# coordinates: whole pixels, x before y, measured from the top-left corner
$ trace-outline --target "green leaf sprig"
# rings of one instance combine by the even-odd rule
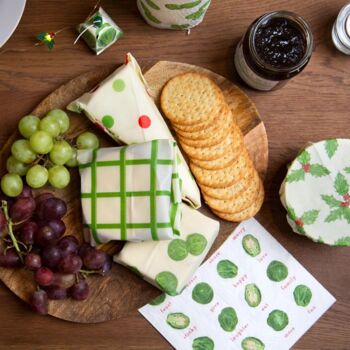
[[[300,169],[293,170],[287,177],[286,181],[290,183],[293,182],[303,181],[305,178],[305,174],[309,174],[314,177],[322,177],[330,174],[330,172],[326,167],[322,165],[317,163],[313,164],[309,163],[311,162],[311,157],[308,151],[304,149],[301,153],[297,158],[298,162],[302,165]]]

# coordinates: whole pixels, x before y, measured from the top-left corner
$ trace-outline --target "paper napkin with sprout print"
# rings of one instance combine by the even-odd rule
[[[81,179],[81,198],[84,223],[91,230],[91,244],[97,244],[105,243],[112,240],[126,240],[137,241],[170,239],[179,234],[179,229],[181,214],[181,182],[177,173],[176,143],[168,140],[155,140],[150,142],[121,147],[104,148],[93,150],[83,150],[78,152],[78,160]]]
[[[221,247],[198,269],[180,296],[162,295],[138,311],[178,350],[288,350],[312,326],[335,301],[334,297],[300,264],[253,218],[240,224]]]

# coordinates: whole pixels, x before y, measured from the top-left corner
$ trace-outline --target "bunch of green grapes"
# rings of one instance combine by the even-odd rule
[[[1,188],[4,194],[10,197],[16,197],[22,192],[23,186],[23,182],[21,177],[25,176],[27,184],[34,189],[40,188],[44,186],[48,183],[54,187],[60,189],[64,188],[70,183],[70,174],[67,167],[75,167],[78,165],[77,160],[77,149],[94,149],[99,147],[99,141],[96,135],[90,132],[85,132],[78,136],[75,148],[64,139],[64,135],[68,130],[70,126],[70,121],[68,116],[63,110],[55,109],[49,112],[44,118],[40,119],[37,116],[31,115],[26,116],[21,119],[18,126],[19,131],[24,138],[16,141],[12,144],[11,151],[11,155],[7,161],[7,169],[8,173],[1,178]]]

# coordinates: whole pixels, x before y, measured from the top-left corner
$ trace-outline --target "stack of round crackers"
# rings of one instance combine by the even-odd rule
[[[264,190],[262,182],[245,147],[243,134],[233,118],[232,112],[228,105],[220,88],[208,77],[198,73],[190,72],[173,77],[164,87],[161,96],[161,106],[165,115],[170,121],[182,148],[189,158],[191,169],[201,189],[205,201],[216,215],[226,220],[236,222],[245,220],[255,215],[261,207],[264,199]]]

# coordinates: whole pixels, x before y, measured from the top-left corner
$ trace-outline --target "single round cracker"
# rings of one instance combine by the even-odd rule
[[[222,142],[218,144],[213,146],[205,147],[198,148],[186,145],[179,140],[183,150],[188,156],[190,159],[207,160],[213,160],[217,158],[222,156],[227,153],[232,152],[233,139],[231,133],[228,133],[226,137],[222,141]]]
[[[248,153],[245,149],[239,156],[235,162],[229,167],[217,170],[213,170],[203,169],[199,167],[192,163],[190,163],[190,168],[198,183],[200,187],[202,184],[207,186],[214,187],[222,188],[230,186],[241,179],[244,173],[248,169],[253,166],[248,154]]]
[[[238,155],[242,153],[244,148],[244,138],[243,134],[237,124],[233,123],[231,132],[233,141],[231,151],[227,152],[221,156],[215,159],[211,160],[201,160],[193,158],[191,160],[194,164],[204,169],[215,170],[222,169],[229,166],[233,164],[233,162],[237,159]]]
[[[225,106],[220,114],[206,127],[204,127],[197,131],[196,130],[192,131],[184,131],[179,129],[175,127],[174,128],[178,136],[186,140],[197,141],[202,140],[206,140],[210,135],[214,135],[218,133],[227,132],[228,129],[230,129],[233,121],[233,116],[231,111],[228,106]],[[192,144],[188,142],[189,146]]]
[[[246,191],[248,187],[252,186],[254,182],[258,182],[259,176],[255,168],[251,168],[250,170],[246,171],[242,179],[230,186],[225,188],[218,188],[201,185],[201,190],[204,198],[206,195],[216,199],[227,200],[233,199],[240,195],[245,191]]]
[[[222,106],[225,101],[224,96],[221,90],[215,82],[205,75],[193,72],[190,72],[178,75],[169,80],[165,85],[162,91],[160,99],[161,108],[168,119],[173,123],[187,125],[212,121],[218,114]]]
[[[237,213],[225,213],[212,209],[213,213],[217,215],[219,217],[227,221],[238,222],[243,221],[255,216],[258,213],[262,206],[264,201],[264,188],[262,184],[257,198],[253,205],[244,210]]]
[[[191,159],[192,163],[196,165],[201,168],[211,170],[217,170],[225,168],[230,166],[233,164],[237,157],[235,157],[234,152],[227,152],[227,153],[213,160],[205,160]]]
[[[234,213],[245,210],[253,204],[256,200],[259,194],[260,187],[261,185],[261,181],[258,175],[255,177],[255,181],[245,190],[234,197],[230,199],[219,199],[206,195],[203,191],[202,193],[206,203],[212,209],[217,210],[223,213]]]
[[[189,126],[190,125],[184,125],[173,123],[171,124],[173,128],[176,132],[182,131],[187,132],[193,132],[209,128],[214,122],[215,124],[215,119],[212,121],[194,124]]]

